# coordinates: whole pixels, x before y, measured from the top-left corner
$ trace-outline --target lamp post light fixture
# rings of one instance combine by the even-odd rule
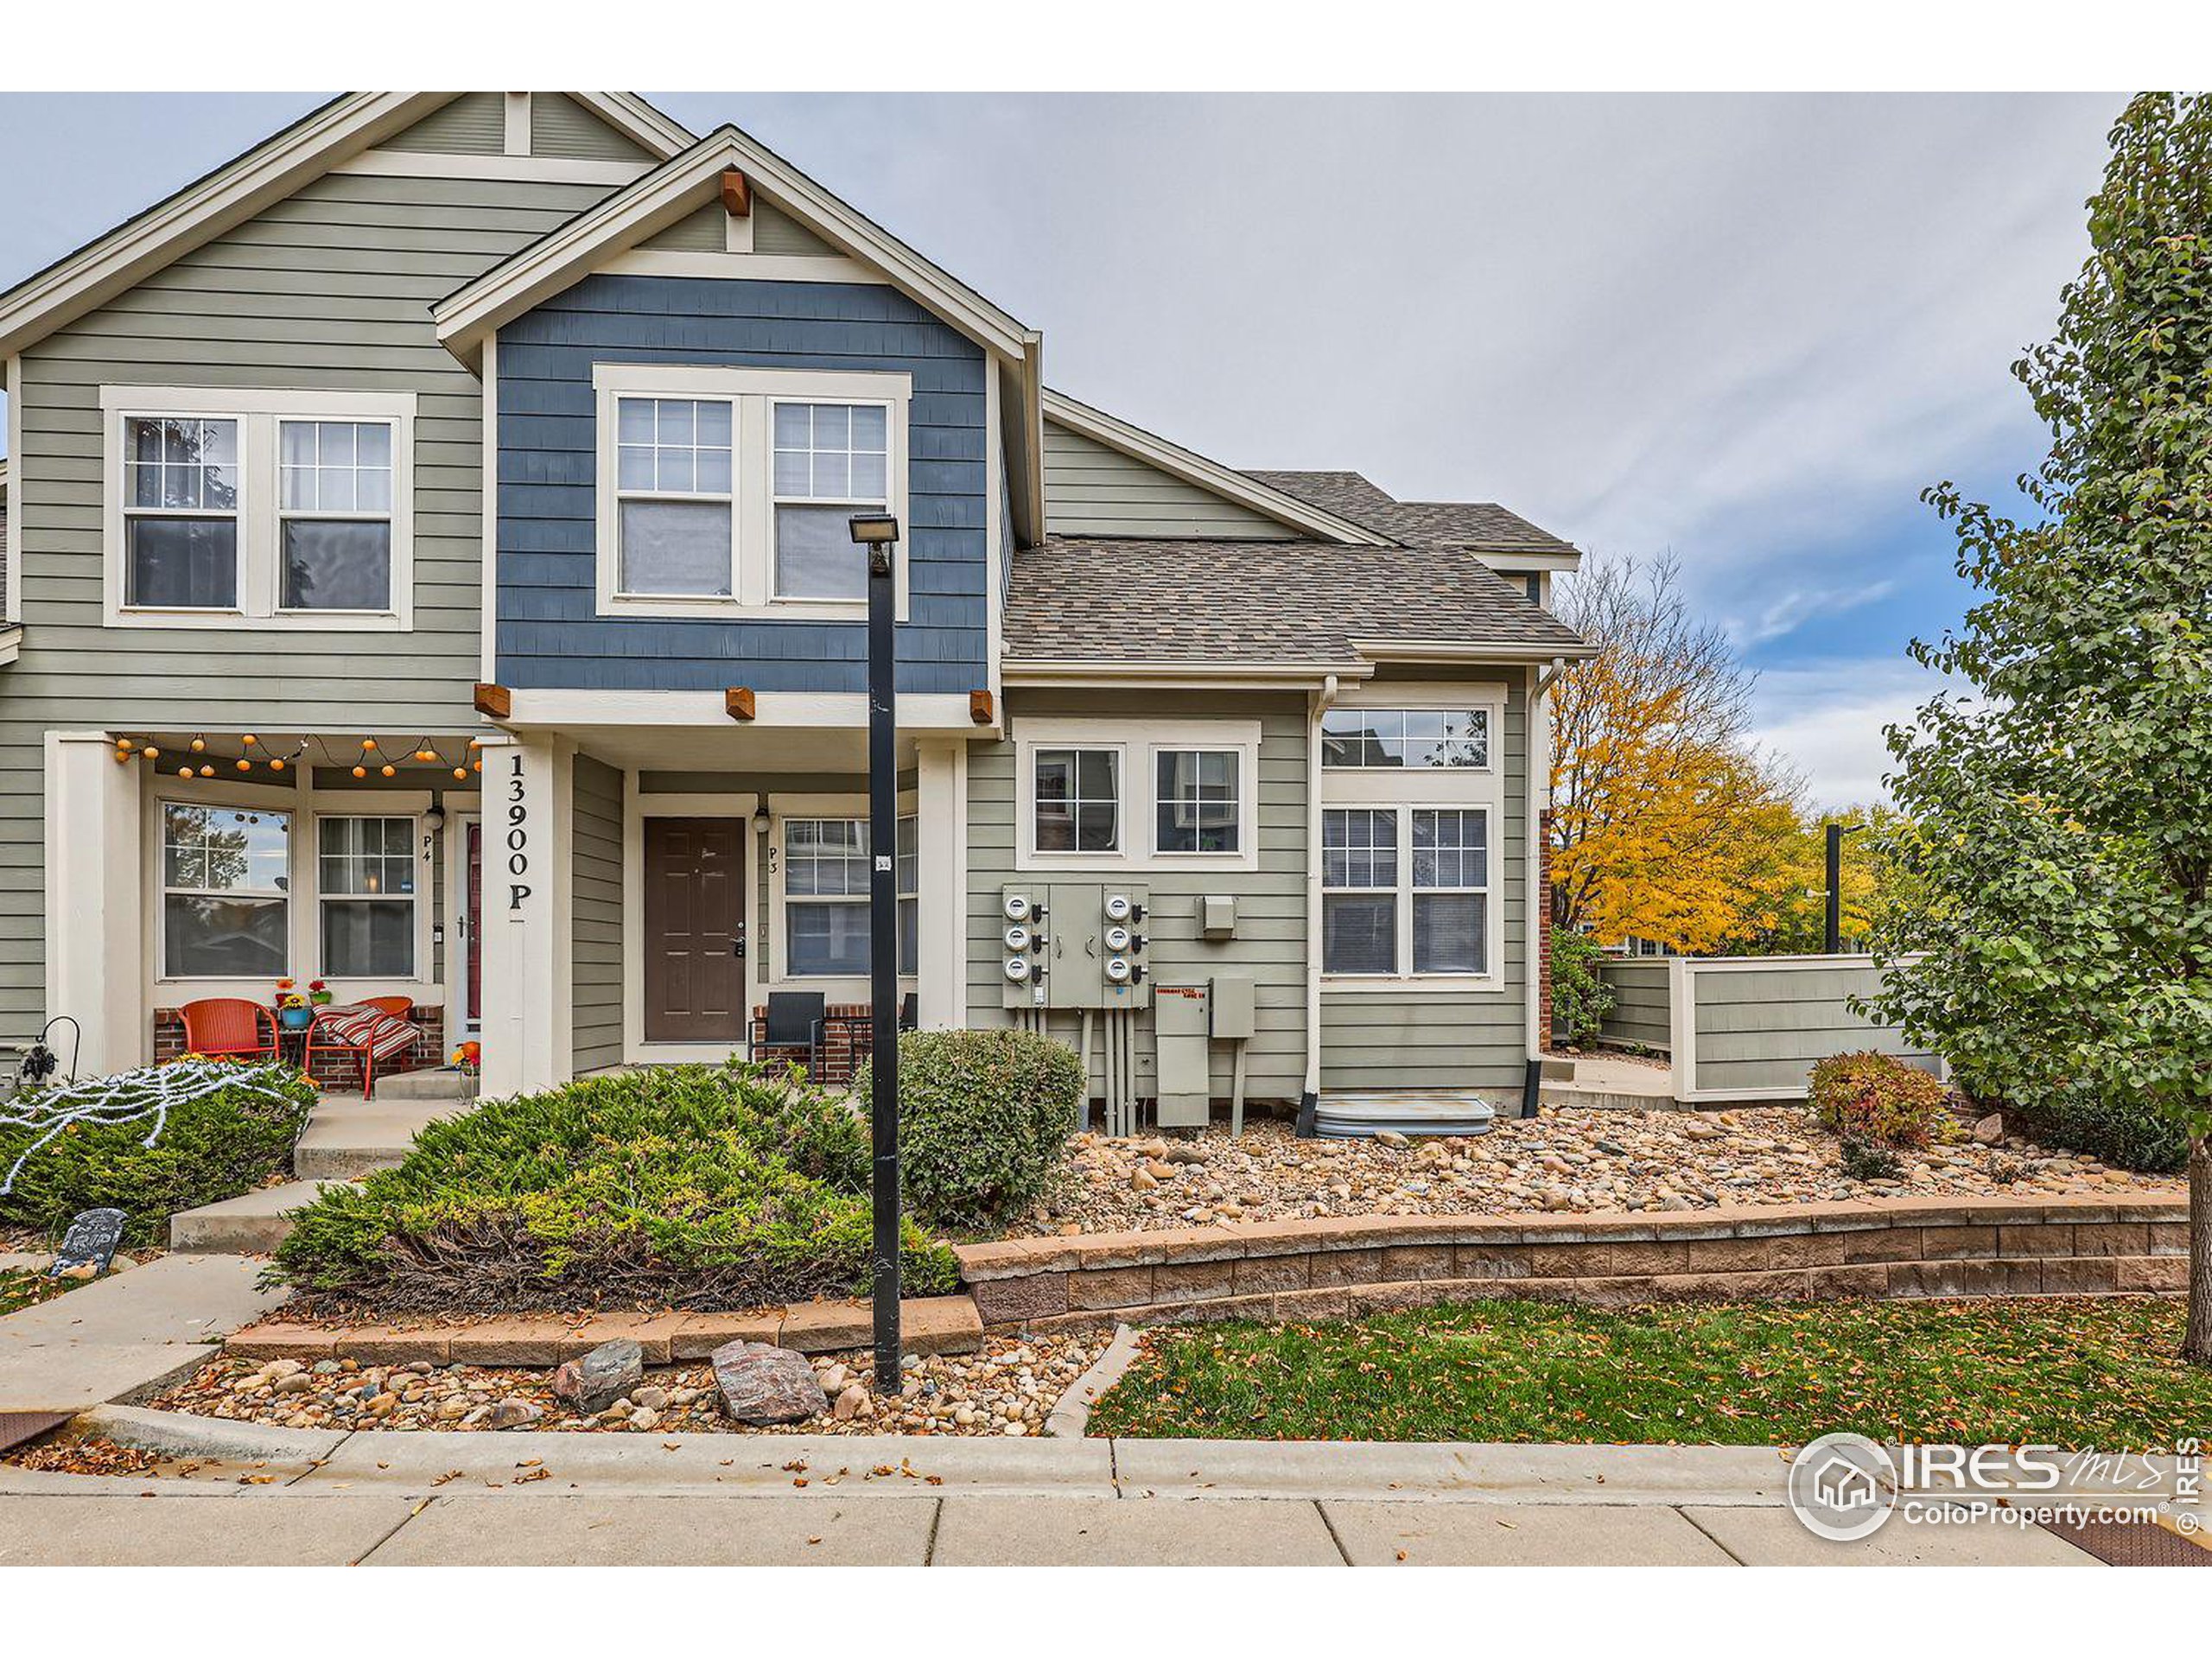
[[[868,767],[869,803],[872,1192],[874,1231],[872,1287],[875,1389],[879,1395],[896,1398],[901,1388],[899,1188],[898,1094],[896,690],[894,658],[896,517],[887,512],[862,512],[849,518],[851,539],[866,550],[868,561]]]

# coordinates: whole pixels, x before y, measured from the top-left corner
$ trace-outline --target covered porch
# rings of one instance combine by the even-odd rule
[[[749,720],[735,716],[734,701],[683,694],[608,694],[580,706],[556,693],[516,693],[505,729],[484,737],[486,834],[483,950],[485,1092],[497,1095],[625,1066],[744,1057],[793,1060],[830,1084],[849,1081],[869,1052],[868,892],[875,849],[868,838],[865,715],[856,697],[761,698]],[[898,845],[891,849],[899,903],[899,1000],[906,1024],[960,1024],[967,741],[979,729],[964,699],[918,697],[900,702]]]

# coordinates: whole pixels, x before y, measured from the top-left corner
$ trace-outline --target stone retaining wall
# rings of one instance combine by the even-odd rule
[[[1486,1297],[1548,1297],[1611,1306],[1674,1300],[2172,1294],[2186,1286],[2186,1200],[2121,1201],[2087,1195],[2025,1201],[1973,1198],[1720,1209],[1661,1215],[1327,1218],[1010,1241],[956,1249],[985,1327],[1048,1329],[1145,1320],[1332,1319],[1398,1307]]]

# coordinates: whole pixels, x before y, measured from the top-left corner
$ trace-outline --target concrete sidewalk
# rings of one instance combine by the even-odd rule
[[[393,1494],[212,1487],[153,1500],[113,1490],[98,1492],[23,1491],[0,1497],[0,1565],[2094,1565],[2090,1557],[2037,1529],[1887,1529],[1864,1546],[1821,1544],[1778,1508],[1271,1498],[1143,1498],[1031,1494],[769,1497],[625,1493],[530,1495],[460,1491],[423,1500]]]

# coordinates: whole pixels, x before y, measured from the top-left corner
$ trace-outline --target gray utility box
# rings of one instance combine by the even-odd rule
[[[1211,1000],[1209,985],[1160,985],[1158,989],[1154,1014],[1157,1077],[1156,1122],[1160,1128],[1204,1127],[1209,1120],[1211,1098],[1210,1040],[1211,1033]]]
[[[1226,1041],[1251,1039],[1255,1034],[1255,982],[1248,976],[1215,976],[1211,982],[1210,1013],[1210,1034],[1213,1039]]]
[[[1146,932],[1149,924],[1149,888],[1118,883],[1041,881],[1007,883],[1001,890],[1001,918],[1003,1006],[1011,1008],[1128,1010],[1148,1005],[1151,1000]]]

